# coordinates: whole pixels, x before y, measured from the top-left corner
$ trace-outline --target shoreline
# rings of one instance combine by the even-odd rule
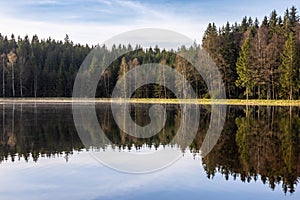
[[[128,99],[107,99],[103,98],[103,99],[99,98],[91,99],[83,99],[61,98],[0,98],[0,104],[28,104],[32,103],[43,104],[65,104],[78,103],[82,104],[95,103],[123,103],[121,102],[140,104],[188,104],[211,105],[239,105],[262,106],[300,106],[300,100],[266,100],[252,99],[248,100],[230,99],[183,99],[154,99],[156,98],[150,99],[143,98],[135,99],[134,98]]]

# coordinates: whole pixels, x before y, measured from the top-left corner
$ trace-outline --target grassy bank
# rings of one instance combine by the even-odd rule
[[[134,99],[135,98],[129,99],[83,99],[61,98],[0,98],[0,104],[25,103],[55,103],[59,104],[68,103],[110,103],[112,102],[119,103],[124,101],[132,103],[151,104],[177,104],[181,103],[188,104],[199,104],[208,105],[212,104],[221,105],[252,105],[273,106],[300,106],[300,100],[260,100],[256,99],[246,100],[230,99],[222,100],[200,99],[181,99],[183,100],[175,99],[149,99],[144,98]]]
[[[300,100],[260,100],[256,99],[248,100],[229,99],[221,100],[201,99],[195,99],[197,100],[191,99],[186,99],[179,101],[181,100],[175,99],[133,99],[129,101],[135,103],[159,103],[176,104],[180,103],[195,104],[199,104],[208,105],[212,104],[221,105],[249,105],[276,106],[300,106]]]

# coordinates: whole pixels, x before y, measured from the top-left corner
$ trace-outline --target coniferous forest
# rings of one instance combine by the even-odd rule
[[[299,99],[300,93],[300,24],[299,17],[296,7],[292,7],[280,16],[275,10],[260,21],[256,18],[244,17],[240,23],[228,24],[218,28],[214,23],[209,23],[202,40],[202,48],[208,52],[216,64],[223,77],[227,98],[236,99]],[[78,70],[82,62],[93,48],[87,45],[74,44],[67,34],[64,41],[58,41],[51,38],[41,40],[36,34],[30,39],[27,35],[23,38],[13,36],[4,36],[0,34],[0,79],[0,97],[71,97],[73,84]],[[110,50],[101,45],[100,50],[105,54],[104,59],[119,52],[132,51],[111,63],[108,71],[101,78],[98,85],[96,96],[104,98],[110,97],[112,91],[118,79],[128,70],[138,65],[149,63],[159,63],[168,65],[178,70],[190,67],[188,62],[184,62],[180,57],[173,53],[157,47],[142,49],[136,47],[115,44]],[[170,91],[158,85],[147,85],[135,93],[135,97],[154,98],[172,98],[175,96]],[[201,98],[208,97],[206,86],[201,78],[190,70],[186,76],[192,84],[197,94]],[[197,48],[198,44],[191,48]]]

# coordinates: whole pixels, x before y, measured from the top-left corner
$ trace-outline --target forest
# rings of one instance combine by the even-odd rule
[[[274,9],[269,16],[265,16],[260,23],[258,18],[244,17],[241,22],[232,24],[228,22],[223,27],[218,27],[213,23],[209,23],[203,37],[201,46],[197,44],[191,47],[182,47],[176,50],[167,51],[156,46],[152,48],[142,49],[138,46],[116,44],[110,49],[104,46],[97,47],[104,53],[103,59],[113,56],[118,52],[129,52],[109,65],[109,70],[104,73],[98,84],[96,97],[109,98],[118,80],[125,73],[136,66],[148,63],[156,63],[165,64],[179,71],[184,71],[184,75],[191,83],[199,98],[208,98],[210,95],[202,78],[192,68],[191,63],[185,61],[175,53],[183,50],[192,51],[196,48],[201,48],[207,51],[221,73],[226,91],[226,97],[232,99],[300,99],[300,26],[299,17],[296,6],[286,10],[282,18]],[[74,44],[67,34],[64,41],[58,41],[51,38],[41,39],[35,34],[31,39],[27,36],[23,38],[13,36],[4,36],[0,34],[0,97],[71,97],[74,82],[79,68],[86,57],[95,46]],[[172,92],[160,85],[149,84],[142,87],[135,92],[134,97],[139,98],[175,98]]]

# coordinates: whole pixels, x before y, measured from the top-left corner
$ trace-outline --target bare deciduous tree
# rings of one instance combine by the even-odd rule
[[[15,64],[17,59],[17,55],[12,51],[7,55],[8,59],[9,62],[7,63],[10,65],[12,72],[12,89],[13,97],[15,97],[15,92],[14,77],[14,64]]]

